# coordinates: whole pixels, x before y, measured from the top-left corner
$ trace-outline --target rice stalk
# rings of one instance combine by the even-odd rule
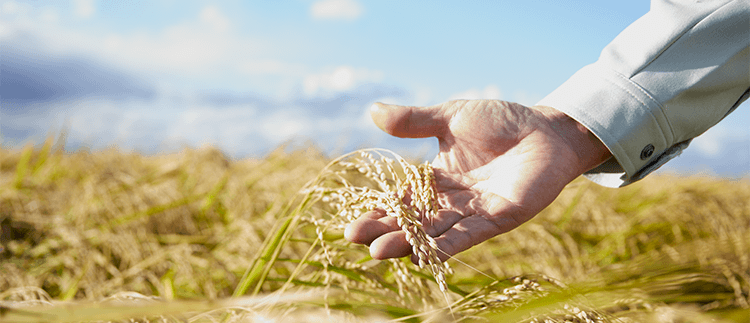
[[[554,203],[526,224],[451,258],[456,272],[450,276],[444,273],[446,292],[442,292],[427,251],[421,257],[423,270],[406,258],[380,261],[371,259],[366,247],[345,242],[342,232],[347,224],[373,208],[390,209],[389,215],[401,220],[415,245],[431,248],[429,237],[419,240],[419,224],[430,220],[430,200],[430,175],[425,166],[407,165],[389,152],[374,150],[359,151],[331,161],[314,151],[277,151],[260,160],[230,160],[215,148],[190,149],[171,155],[144,156],[115,150],[66,153],[47,144],[38,148],[0,151],[0,322],[40,320],[37,314],[89,313],[86,308],[111,310],[110,314],[88,318],[119,321],[125,313],[138,322],[249,322],[314,320],[439,322],[456,321],[579,322],[589,320],[611,322],[747,321],[750,297],[750,186],[746,180],[654,176],[622,189],[608,190],[579,179],[568,186]],[[131,301],[116,305],[141,307],[141,311],[110,307],[112,299],[129,295]],[[241,304],[252,292],[262,296],[263,302]]]

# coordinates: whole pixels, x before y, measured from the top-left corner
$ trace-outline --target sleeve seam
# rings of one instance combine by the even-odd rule
[[[634,87],[639,92],[650,100],[651,104],[642,100],[629,89],[608,79],[605,77],[604,79],[611,84],[619,88],[629,94],[633,98],[638,101],[641,105],[647,109],[648,113],[652,118],[658,127],[663,137],[663,139],[666,144],[665,149],[669,148],[669,147],[676,136],[670,121],[664,111],[663,105],[638,84],[620,73],[616,71],[612,70],[614,76],[618,77]],[[666,124],[667,130],[665,133],[664,127],[659,121],[659,119],[651,108],[651,106],[655,106],[658,110]],[[666,132],[670,135],[671,140],[667,140]]]

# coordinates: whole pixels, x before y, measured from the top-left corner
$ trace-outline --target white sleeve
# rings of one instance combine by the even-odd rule
[[[667,0],[652,0],[650,11],[623,31],[605,48],[596,62],[581,69],[568,80],[538,103],[565,113],[585,126],[605,144],[614,157],[586,173],[586,177],[602,185],[613,187],[626,185],[642,178],[680,153],[692,139],[716,124],[747,98],[750,93],[750,0],[711,0],[707,1]]]

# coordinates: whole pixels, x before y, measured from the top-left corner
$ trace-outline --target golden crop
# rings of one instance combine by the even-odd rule
[[[223,322],[289,321],[312,317],[325,321],[408,320],[412,321],[631,322],[658,322],[718,320],[741,322],[750,315],[750,181],[657,175],[622,189],[606,189],[581,179],[570,184],[550,207],[526,224],[442,263],[437,257],[434,241],[420,229],[420,221],[436,209],[428,165],[416,166],[383,150],[366,150],[332,160],[317,151],[278,149],[262,159],[232,160],[214,148],[186,149],[178,153],[149,156],[115,150],[65,152],[51,141],[40,147],[18,150],[0,149],[0,322],[126,321],[130,318],[155,322]],[[375,206],[400,219],[424,270],[407,259],[371,260],[366,247],[347,243],[342,234],[345,224]],[[407,206],[402,199],[406,193],[415,196]]]

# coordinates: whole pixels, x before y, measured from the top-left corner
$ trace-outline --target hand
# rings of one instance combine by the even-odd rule
[[[611,156],[606,147],[580,124],[563,113],[548,107],[526,107],[515,103],[493,100],[461,100],[428,107],[408,107],[376,103],[371,110],[372,119],[382,130],[397,137],[412,138],[438,137],[440,151],[433,163],[440,209],[435,219],[422,221],[426,232],[435,238],[444,259],[500,234],[511,230],[530,219],[553,201],[566,184]],[[371,256],[376,259],[402,257],[411,254],[411,248],[393,217],[389,217],[381,210],[372,210],[346,227],[345,238],[352,242],[369,245]]]

